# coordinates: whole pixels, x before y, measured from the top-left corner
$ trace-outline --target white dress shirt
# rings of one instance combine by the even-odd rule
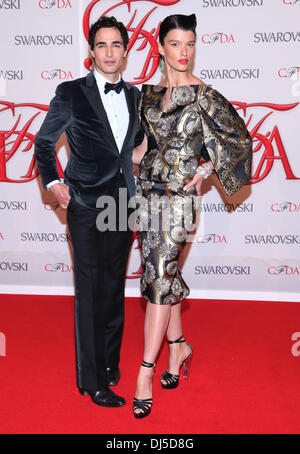
[[[129,122],[129,114],[125,95],[124,88],[119,94],[112,90],[106,94],[104,92],[106,82],[110,82],[104,77],[98,71],[94,70],[94,74],[102,101],[104,107],[117,145],[120,152],[127,133],[128,126]],[[116,83],[121,80],[120,76]]]
[[[106,95],[104,91],[106,82],[110,82],[106,78],[99,73],[95,68],[94,70],[94,74],[99,91],[102,102],[108,118],[109,123],[119,151],[120,152],[127,133],[129,122],[129,114],[125,95],[124,88],[119,94],[112,90]],[[50,189],[51,186],[55,184],[64,181],[54,180],[47,185],[47,189]],[[116,83],[121,80],[120,76]]]

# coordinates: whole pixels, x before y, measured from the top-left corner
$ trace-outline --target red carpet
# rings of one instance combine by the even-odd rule
[[[158,361],[154,384],[154,401],[152,414],[144,420],[135,420],[131,412],[131,406],[139,364],[142,358],[144,305],[137,299],[128,300],[126,304],[126,318],[121,359],[121,379],[115,391],[127,399],[127,405],[117,409],[108,409],[96,406],[88,396],[82,397],[77,392],[75,381],[75,362],[73,338],[73,297],[52,297],[1,295],[0,300],[0,331],[6,336],[6,356],[0,356],[0,432],[4,434],[50,433],[162,434],[252,434],[284,434],[300,432],[299,412],[300,404],[300,356],[295,356],[290,352],[295,341],[291,339],[293,333],[300,331],[300,303],[267,302],[191,301],[184,305],[183,319],[185,336],[193,346],[194,354],[189,381],[181,381],[179,388],[172,390],[163,390],[158,383],[160,375],[167,365],[168,348],[165,344]]]

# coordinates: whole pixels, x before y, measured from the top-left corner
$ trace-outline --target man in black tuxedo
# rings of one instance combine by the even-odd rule
[[[119,358],[124,318],[124,292],[126,268],[132,232],[128,229],[99,231],[95,223],[100,210],[98,200],[100,196],[112,196],[115,200],[118,214],[120,190],[128,190],[128,198],[135,194],[135,185],[132,173],[132,149],[141,143],[143,136],[139,126],[137,110],[138,106],[139,90],[121,79],[119,72],[127,53],[128,35],[125,26],[113,17],[103,17],[90,28],[89,41],[94,61],[95,69],[85,77],[60,84],[57,88],[48,113],[35,141],[35,153],[43,185],[53,193],[62,208],[67,209],[67,218],[74,254],[75,284],[75,324],[77,385],[82,394],[88,393],[97,405],[116,407],[126,403],[108,387],[117,384],[120,375]],[[70,155],[64,174],[64,183],[60,182],[56,164],[54,147],[63,130],[65,131],[70,149]]]

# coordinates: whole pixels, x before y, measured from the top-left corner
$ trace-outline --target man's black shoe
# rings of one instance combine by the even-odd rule
[[[107,380],[108,386],[116,386],[120,378],[120,370],[118,369],[107,368],[106,371],[107,376]]]
[[[106,389],[93,392],[79,388],[79,390],[80,394],[85,395],[89,394],[93,402],[98,405],[106,407],[119,407],[125,405],[126,402],[124,398],[116,395],[113,391],[108,388]]]

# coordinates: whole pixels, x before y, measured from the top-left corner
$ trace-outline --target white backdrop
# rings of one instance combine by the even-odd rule
[[[226,197],[217,182],[207,183],[202,199],[197,228],[183,260],[183,275],[190,288],[192,298],[209,298],[298,301],[300,292],[300,231],[299,227],[300,205],[299,189],[300,169],[299,129],[300,111],[300,69],[299,56],[300,34],[300,2],[296,0],[48,0],[0,0],[0,293],[73,294],[73,271],[70,245],[64,212],[54,204],[49,193],[42,189],[35,163],[32,143],[45,115],[58,83],[86,75],[89,67],[86,33],[90,24],[104,14],[115,16],[127,26],[130,38],[130,52],[122,77],[140,87],[142,83],[157,83],[161,76],[157,63],[157,32],[160,20],[171,13],[197,14],[197,49],[194,73],[206,83],[210,84],[230,100],[244,119],[253,138],[254,158],[252,183],[230,198]],[[139,296],[140,253],[136,238],[133,243],[127,272],[126,295]],[[57,146],[58,159],[63,169],[67,161],[66,141],[63,135]]]

